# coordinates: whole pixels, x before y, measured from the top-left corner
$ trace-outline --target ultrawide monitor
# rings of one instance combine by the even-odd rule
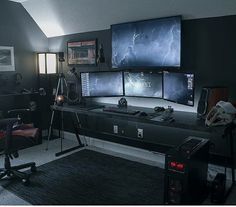
[[[123,76],[122,72],[118,71],[113,71],[115,72],[82,72],[81,75],[81,83],[82,97],[106,97],[119,96],[123,96]]]
[[[142,97],[162,98],[162,74],[161,72],[143,71],[141,72],[124,72],[124,86],[125,96]]]
[[[163,98],[167,100],[175,102],[181,104],[192,106],[194,105],[194,74],[190,73],[178,73],[168,72],[164,72],[163,75]]]
[[[112,40],[112,68],[121,68],[144,67],[180,67],[181,57],[181,16],[174,16],[176,17],[171,17],[132,22],[113,25],[111,26]]]

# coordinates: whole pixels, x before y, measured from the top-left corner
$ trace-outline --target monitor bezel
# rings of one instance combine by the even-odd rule
[[[175,16],[170,16],[164,17],[154,18],[142,20],[132,21],[120,23],[114,24],[113,23],[110,27],[111,46],[111,69],[116,70],[123,70],[131,68],[136,69],[141,69],[145,67],[145,68],[154,69],[160,71],[172,69],[180,69],[182,65],[182,15],[173,15]],[[170,18],[179,18],[180,20],[181,35],[180,36],[180,62],[179,66],[129,66],[117,67],[113,67],[112,59],[113,55],[113,49],[112,44],[113,40],[112,29],[114,26],[122,25],[134,23],[139,23],[148,21],[152,21],[164,19],[168,19]]]
[[[107,71],[94,71],[80,72],[80,81],[81,85],[80,83],[81,87],[80,94],[81,98],[95,98],[110,97],[124,97],[124,74],[122,70],[117,70],[113,71],[115,70],[110,71],[106,70]],[[113,73],[120,73],[121,71],[122,77],[122,83],[123,91],[123,95],[116,95],[100,96],[83,96],[82,89],[82,79],[81,74],[84,73],[108,73],[106,72]]]
[[[129,70],[123,70],[123,82],[124,86],[123,84],[124,96],[127,97],[143,98],[159,99],[163,99],[163,71],[153,70],[148,69],[144,70],[146,69],[140,70],[135,70],[131,69]],[[147,73],[151,73],[160,74],[162,78],[162,96],[160,97],[144,96],[136,96],[126,95],[125,90],[125,72],[136,73],[140,73],[142,72]]]
[[[177,71],[164,71],[162,72],[163,78],[163,87],[162,85],[163,93],[163,100],[165,100],[173,103],[180,104],[185,106],[194,107],[195,103],[195,73],[191,72],[181,71],[175,72]],[[164,75],[165,73],[169,73],[182,74],[192,74],[193,76],[193,103],[192,105],[176,102],[178,101],[174,101],[169,99],[165,99],[164,96]]]

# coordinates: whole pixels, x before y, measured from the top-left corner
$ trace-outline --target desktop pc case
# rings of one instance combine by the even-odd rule
[[[165,204],[199,204],[206,198],[207,194],[207,178],[208,166],[209,144],[209,140],[195,137],[190,137],[185,139],[183,143],[179,146],[168,151],[166,155],[165,168],[165,178],[164,201]]]

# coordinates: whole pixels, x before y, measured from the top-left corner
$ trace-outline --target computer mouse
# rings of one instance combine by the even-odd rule
[[[160,107],[158,106],[154,108],[154,111],[157,112],[161,112],[165,111],[165,108],[164,107]]]
[[[149,115],[145,112],[140,112],[139,116],[147,116]]]

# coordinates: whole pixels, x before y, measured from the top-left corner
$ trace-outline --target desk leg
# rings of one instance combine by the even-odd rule
[[[50,123],[48,135],[47,143],[46,150],[48,150],[50,138],[51,138],[52,127],[55,113],[54,109],[52,112]]]
[[[83,145],[79,136],[79,130],[75,123],[74,124],[74,128],[76,137],[78,142],[80,146]]]
[[[60,137],[61,141],[61,151],[63,151],[63,145],[64,131],[64,123],[63,119],[64,121],[63,111],[61,111],[61,125],[60,129],[62,133],[61,133]]]
[[[73,121],[74,128],[76,137],[79,145],[65,150],[63,152],[62,147],[62,141],[63,137],[61,137],[61,151],[55,154],[56,158],[57,157],[70,152],[80,148],[85,146],[82,143],[78,134],[78,128],[76,126],[75,122]],[[63,112],[61,112],[61,122],[62,134],[64,131],[63,116]]]
[[[80,148],[85,147],[83,145],[81,146],[76,146],[63,151],[56,153],[55,156],[57,157],[70,152]]]
[[[229,134],[230,138],[229,136],[230,142],[230,158],[231,170],[232,182],[230,187],[226,193],[225,196],[225,201],[226,199],[231,192],[235,184],[235,168],[234,163],[235,165],[234,161],[235,163],[234,154],[234,142],[233,131],[235,127],[236,126],[232,126],[232,128],[230,128]]]
[[[230,143],[231,147],[230,145],[231,149],[230,151],[231,153],[231,163],[232,169],[231,167],[232,175],[232,183],[234,186],[235,182],[235,169],[234,164],[235,166],[234,151],[234,142],[233,138],[234,140],[233,133],[231,130],[230,135]]]

